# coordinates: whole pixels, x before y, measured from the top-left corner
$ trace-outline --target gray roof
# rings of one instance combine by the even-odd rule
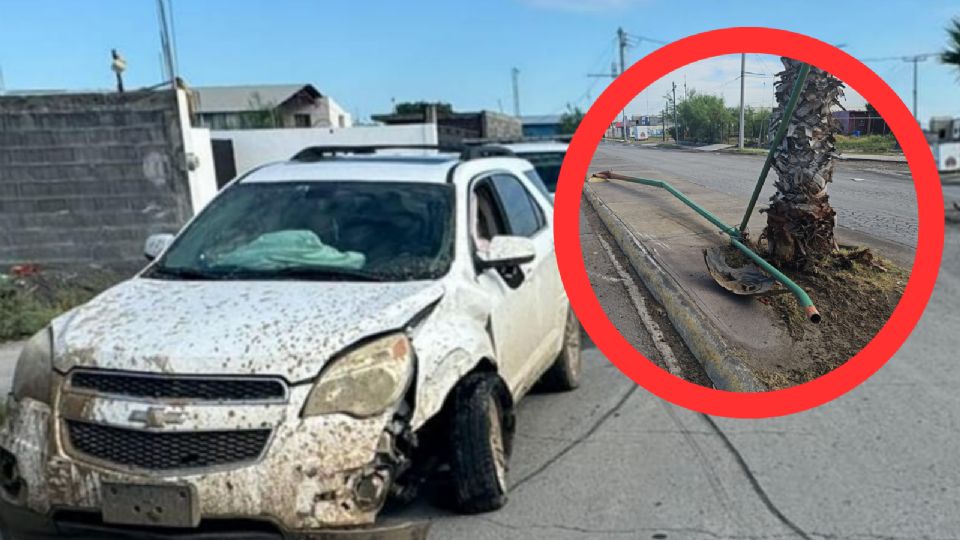
[[[525,125],[556,124],[561,124],[561,115],[527,115],[521,117],[522,123]]]
[[[309,84],[278,84],[274,85],[216,86],[190,87],[197,97],[197,113],[209,113],[239,111],[249,110],[259,104],[266,106],[277,106],[283,103],[302,90],[306,91],[316,97],[322,97],[316,88]]]

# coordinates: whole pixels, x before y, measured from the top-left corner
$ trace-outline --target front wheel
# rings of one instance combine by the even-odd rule
[[[573,390],[579,386],[581,370],[581,352],[580,325],[572,308],[568,308],[568,315],[564,330],[563,344],[560,353],[552,365],[541,377],[539,386],[544,390],[557,392]]]
[[[454,407],[450,432],[452,439],[452,453],[450,462],[454,492],[454,502],[457,510],[464,513],[479,513],[499,509],[507,502],[507,471],[512,439],[513,417],[510,411],[505,387],[498,377],[489,373],[476,373],[465,378],[455,390]]]

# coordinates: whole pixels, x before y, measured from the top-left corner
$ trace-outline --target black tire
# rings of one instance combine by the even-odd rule
[[[541,377],[538,387],[546,392],[555,392],[570,391],[577,388],[580,384],[581,362],[580,325],[572,308],[568,308],[568,315],[564,331],[563,346],[557,358],[551,366]]]
[[[451,440],[451,454],[450,463],[454,510],[463,513],[480,513],[500,509],[507,501],[507,471],[513,432],[513,418],[506,389],[501,381],[494,373],[475,373],[464,378],[454,391],[450,430]]]

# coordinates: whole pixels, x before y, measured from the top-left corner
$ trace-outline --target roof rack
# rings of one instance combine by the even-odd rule
[[[458,153],[460,161],[466,161],[483,158],[496,157],[508,157],[516,155],[510,150],[501,146],[485,145],[472,145],[448,146],[417,144],[385,144],[383,145],[347,145],[313,146],[305,148],[292,157],[290,161],[307,162],[313,162],[331,158],[341,155],[372,155],[381,150],[434,150],[440,153]]]

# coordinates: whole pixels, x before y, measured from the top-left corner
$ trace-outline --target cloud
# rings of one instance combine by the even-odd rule
[[[521,0],[522,3],[536,8],[554,10],[573,12],[596,12],[621,11],[647,2],[647,0]]]

